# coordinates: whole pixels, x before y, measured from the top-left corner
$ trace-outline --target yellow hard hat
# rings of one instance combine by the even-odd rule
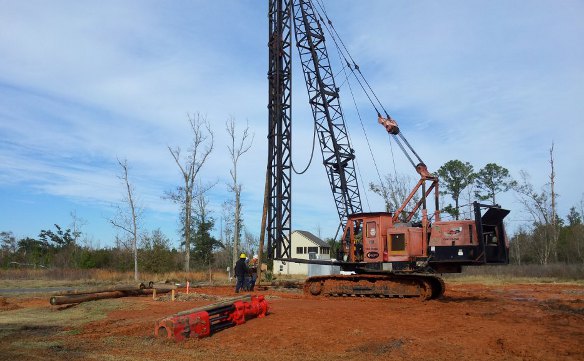
[[[245,253],[241,253],[240,256],[240,258],[244,258],[243,259],[247,258],[246,254]]]

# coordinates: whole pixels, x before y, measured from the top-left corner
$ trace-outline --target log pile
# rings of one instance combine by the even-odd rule
[[[143,283],[137,284],[121,285],[97,288],[79,289],[62,292],[50,298],[50,305],[60,305],[71,304],[103,299],[156,294],[164,294],[174,290],[178,287],[171,285],[155,285],[151,282],[146,285]]]

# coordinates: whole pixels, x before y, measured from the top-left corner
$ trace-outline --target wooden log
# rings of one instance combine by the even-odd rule
[[[118,298],[123,297],[145,295],[149,295],[154,293],[154,289],[136,289],[138,290],[122,291],[112,291],[102,292],[87,294],[75,294],[58,296],[54,296],[50,298],[51,305],[59,305],[68,304],[79,303],[96,300],[112,298]],[[162,289],[157,291],[158,295],[159,294],[167,293],[171,291],[170,289]]]
[[[57,296],[68,295],[75,295],[90,294],[106,292],[115,291],[132,291],[150,288],[143,283],[137,284],[128,284],[111,286],[97,287],[82,289],[78,289],[66,291],[61,292],[57,294]]]

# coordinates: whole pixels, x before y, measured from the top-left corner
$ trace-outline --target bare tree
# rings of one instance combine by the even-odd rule
[[[214,267],[217,268],[224,269],[227,267],[234,267],[231,263],[232,253],[231,241],[230,234],[224,223],[224,213],[223,211],[220,220],[219,230],[220,238],[219,242],[224,246],[214,254]]]
[[[536,191],[533,186],[529,181],[529,175],[524,171],[520,172],[521,178],[521,182],[513,186],[518,196],[519,201],[530,215],[535,226],[533,233],[533,239],[535,250],[538,260],[542,265],[557,260],[557,248],[559,236],[559,227],[557,227],[558,218],[556,214],[556,199],[558,195],[555,191],[555,174],[553,154],[553,143],[550,149],[550,183],[543,186],[541,192]]]
[[[536,228],[533,233],[534,250],[537,255],[538,260],[540,264],[547,264],[549,260],[551,252],[551,244],[549,235],[550,231],[551,217],[551,208],[549,198],[549,192],[544,189],[540,192],[537,192],[529,180],[529,174],[521,170],[520,175],[521,179],[515,188],[519,201],[527,212],[531,217],[532,221]]]
[[[396,175],[387,174],[382,183],[378,184],[371,182],[369,185],[370,190],[382,197],[385,203],[386,212],[393,212],[399,209],[407,197],[413,187],[412,184],[413,180],[410,176],[401,174],[394,174]],[[400,216],[404,220],[412,209],[411,204],[416,202],[420,198],[416,195]]]
[[[582,222],[582,217],[584,217],[584,194],[579,202],[580,214],[579,212],[580,218],[577,227],[575,234],[573,238],[573,247],[575,250],[575,255],[580,262],[584,263],[584,225]]]
[[[122,169],[122,174],[118,177],[123,181],[125,188],[125,194],[121,202],[126,206],[117,205],[117,211],[115,217],[109,220],[113,226],[124,231],[130,236],[133,253],[134,263],[134,279],[139,280],[138,267],[138,252],[137,248],[138,236],[138,226],[142,213],[142,209],[136,203],[135,189],[129,180],[128,173],[128,166],[126,158],[122,161],[118,159],[118,163]]]
[[[316,234],[318,238],[322,239],[322,229],[320,223],[318,223],[315,228]]]
[[[529,241],[530,236],[529,232],[525,228],[520,226],[517,232],[513,236],[510,243],[510,257],[516,264],[521,265],[522,263],[522,256],[527,245]]]
[[[222,218],[223,222],[222,227],[222,234],[226,248],[229,252],[228,259],[225,260],[227,265],[232,268],[234,265],[232,262],[233,255],[235,251],[234,250],[234,221],[233,216],[235,207],[234,204],[234,200],[228,199],[223,202],[222,207]]]
[[[82,232],[81,228],[87,225],[87,220],[79,216],[78,215],[76,210],[72,211],[70,214],[72,220],[69,227],[72,231],[72,234],[76,244],[78,244],[79,237],[84,233]]]
[[[584,226],[581,222],[579,225],[579,232],[577,232],[577,234],[574,238],[574,244],[576,252],[575,252],[579,260],[584,263]],[[580,216],[584,218],[584,194],[583,194],[579,204],[580,212]]]
[[[207,265],[210,279],[212,281],[212,264],[215,258],[214,250],[225,248],[222,242],[211,235],[211,232],[215,225],[215,221],[208,208],[209,201],[204,194],[198,194],[196,198],[195,225],[194,229],[195,231],[193,239],[194,241],[194,258],[200,262],[201,268]]]
[[[250,134],[248,123],[239,138],[236,131],[235,120],[232,116],[226,121],[226,129],[231,141],[227,146],[232,160],[232,169],[229,171],[232,178],[232,183],[230,187],[235,196],[234,218],[233,251],[233,264],[236,264],[237,258],[239,241],[241,230],[240,231],[241,205],[240,200],[241,190],[241,186],[238,181],[237,174],[237,167],[240,157],[247,152],[248,152],[251,147],[253,142],[254,134]]]
[[[557,224],[558,219],[556,209],[556,202],[557,194],[555,191],[555,172],[553,152],[554,150],[554,144],[552,141],[551,147],[549,151],[550,157],[550,184],[551,202],[552,224],[551,222],[552,232],[552,251],[554,256],[554,260],[557,260],[557,247],[559,236],[559,229]]]
[[[18,244],[17,240],[12,231],[2,231],[0,234],[0,266],[6,266],[10,262],[12,257],[15,256],[18,249]]]
[[[183,184],[177,187],[175,191],[167,192],[166,197],[181,205],[183,231],[185,252],[184,269],[186,272],[190,272],[190,245],[192,225],[192,220],[193,202],[196,195],[195,189],[195,185],[202,167],[208,158],[214,147],[214,135],[206,118],[197,113],[195,116],[188,115],[188,119],[193,135],[192,143],[182,160],[181,147],[173,147],[167,146],[180,171],[183,180]]]
[[[241,249],[247,251],[257,255],[259,248],[259,238],[254,235],[250,232],[246,230],[244,233],[244,237],[241,243]],[[249,257],[250,257],[251,260],[251,254]]]
[[[468,219],[473,219],[474,213],[473,203],[474,199],[475,187],[474,183],[471,183],[465,190],[465,194],[464,199],[466,203],[467,210],[464,214],[467,220]]]

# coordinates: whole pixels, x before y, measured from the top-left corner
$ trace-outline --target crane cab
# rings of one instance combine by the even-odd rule
[[[364,213],[354,214],[349,216],[343,239],[348,240],[343,248],[345,261],[367,263],[367,268],[378,269],[385,269],[389,267],[393,269],[409,268],[409,264],[421,258],[425,258],[427,253],[427,239],[424,235],[422,227],[414,226],[409,223],[394,223],[392,214],[385,212],[377,212],[375,213]]]
[[[375,263],[382,262],[387,259],[387,230],[393,226],[391,213],[381,212],[375,213],[362,213],[349,215],[343,238],[345,241],[341,250],[342,260],[350,262],[360,262]]]

